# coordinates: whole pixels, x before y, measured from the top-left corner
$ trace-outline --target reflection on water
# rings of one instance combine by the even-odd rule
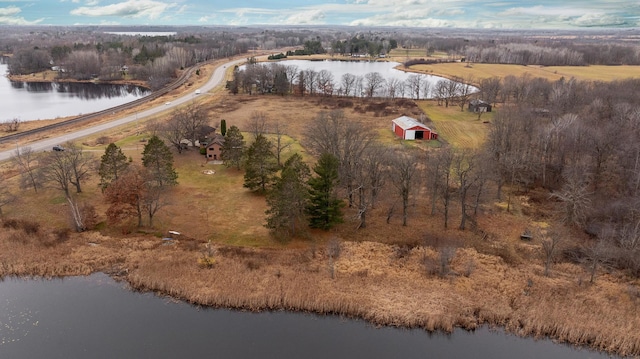
[[[434,98],[436,91],[436,84],[440,81],[451,81],[444,78],[432,75],[412,73],[399,70],[401,63],[386,61],[347,61],[325,60],[321,61],[301,60],[285,60],[276,62],[257,63],[266,67],[275,64],[294,67],[298,71],[312,70],[316,72],[327,71],[333,76],[334,94],[345,95],[342,88],[344,86],[343,75],[350,74],[358,78],[352,85],[347,96],[363,97],[366,95],[363,86],[366,87],[366,75],[372,73],[377,73],[381,75],[384,84],[374,92],[373,97],[399,97],[419,99]],[[411,89],[409,81],[411,77],[420,78],[413,84],[419,84],[419,90],[416,97],[416,89]],[[238,69],[243,70],[247,69],[247,65],[242,65]],[[393,95],[388,92],[393,87]],[[474,87],[470,89],[474,92],[478,90]]]
[[[25,280],[10,278],[0,282],[0,358],[194,358],[198,357],[233,358],[483,358],[489,359],[536,358],[607,358],[602,354],[585,350],[579,350],[547,340],[525,339],[482,328],[473,333],[457,330],[451,335],[386,327],[378,328],[359,320],[352,320],[334,316],[320,316],[279,311],[258,313],[203,308],[146,293],[129,292],[124,284],[115,282],[104,274],[95,274],[88,277],[75,277],[62,280]]]
[[[54,92],[64,94],[72,98],[78,98],[84,100],[92,100],[106,98],[124,97],[129,96],[142,97],[148,94],[149,91],[141,87],[130,85],[117,85],[86,83],[51,83],[35,82],[31,83],[19,82],[11,82],[13,88],[18,89],[26,89],[27,92],[39,93]]]
[[[42,119],[49,119],[90,113],[103,110],[130,102],[152,93],[144,88],[131,85],[119,85],[88,83],[60,83],[9,81],[7,77],[0,77],[0,98],[2,98],[2,110],[0,114],[0,122],[17,118],[24,121]],[[7,68],[7,64],[0,64],[0,74],[4,74]]]

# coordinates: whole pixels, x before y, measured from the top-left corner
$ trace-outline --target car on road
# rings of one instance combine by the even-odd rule
[[[165,105],[169,105],[172,103],[170,102],[166,102]]]
[[[52,149],[54,150],[52,151],[64,151],[64,147],[63,147],[59,145],[54,145]]]
[[[195,94],[197,95],[201,94],[201,90],[200,89],[196,89],[198,90],[195,90]]]

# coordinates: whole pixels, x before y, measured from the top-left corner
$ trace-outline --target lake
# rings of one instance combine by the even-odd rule
[[[341,82],[342,76],[346,74],[351,74],[357,77],[363,77],[369,73],[376,72],[380,73],[387,83],[392,79],[399,81],[405,88],[402,94],[397,88],[394,97],[416,98],[407,87],[408,83],[407,81],[411,75],[418,75],[421,82],[419,98],[433,98],[436,84],[440,81],[450,81],[447,79],[433,75],[417,74],[403,71],[395,68],[403,65],[397,62],[381,61],[377,62],[363,61],[339,61],[325,60],[321,61],[299,60],[284,60],[276,63],[287,66],[296,66],[299,70],[313,70],[318,73],[324,69],[332,73],[336,89],[342,87]],[[384,97],[388,96],[388,86],[383,86],[373,95],[377,97]],[[348,95],[362,96],[355,90]],[[240,66],[241,71],[246,66]],[[259,63],[265,65],[267,65],[271,63]],[[478,91],[474,87],[472,91]]]
[[[130,102],[143,97],[151,93],[150,91],[140,87],[129,85],[118,85],[87,83],[48,83],[14,82],[5,77],[8,65],[0,63],[0,97],[2,101],[2,112],[0,112],[0,123],[15,118],[25,121],[44,119],[49,119],[86,114],[103,110]]]
[[[6,278],[0,285],[0,358],[192,358],[196,357],[237,358],[486,358],[494,359],[506,358],[608,358],[604,354],[578,349],[544,340],[526,339],[483,328],[473,332],[457,330],[452,335],[386,327],[376,328],[362,321],[333,316],[321,316],[280,311],[256,313],[199,307],[149,293],[131,292],[124,284],[116,282],[104,274],[94,274],[90,276],[51,280]]]

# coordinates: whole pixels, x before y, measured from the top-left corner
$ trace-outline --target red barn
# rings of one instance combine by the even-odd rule
[[[438,136],[432,129],[414,119],[407,116],[403,116],[392,120],[392,131],[399,137],[405,140],[436,140]]]

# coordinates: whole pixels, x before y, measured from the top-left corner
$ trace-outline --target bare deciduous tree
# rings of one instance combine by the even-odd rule
[[[0,174],[0,218],[3,214],[2,208],[6,205],[12,203],[18,197],[10,191],[7,181],[4,174]]]
[[[495,106],[497,102],[501,87],[500,78],[496,77],[492,77],[490,78],[485,78],[481,80],[479,85],[480,95],[483,100]]]
[[[331,96],[333,93],[335,87],[333,74],[327,70],[322,70],[318,73],[317,80],[317,84],[319,92],[324,96]]]
[[[341,76],[341,85],[345,96],[351,96],[354,89],[356,78],[356,76],[352,74],[348,73],[345,74]]]
[[[20,172],[20,187],[25,188],[32,187],[37,194],[38,189],[42,184],[42,180],[37,169],[37,160],[36,155],[30,147],[18,147],[14,152],[12,160],[18,168]]]
[[[421,98],[422,82],[423,82],[422,75],[416,74],[410,74],[405,81],[408,91],[413,99],[418,100]]]
[[[290,147],[294,143],[290,141],[285,141],[285,139],[287,128],[287,124],[276,118],[271,124],[275,138],[274,149],[274,153],[277,158],[277,163],[280,168],[282,164],[281,158],[283,151]]]
[[[13,118],[13,119],[6,121],[2,123],[5,132],[14,132],[18,131],[21,121],[19,118]]]
[[[541,243],[542,247],[542,251],[544,259],[544,275],[549,276],[550,269],[556,258],[556,257],[560,250],[560,246],[563,239],[564,234],[557,229],[551,227],[542,238]]]
[[[71,172],[71,178],[70,183],[76,187],[76,193],[82,193],[81,183],[89,177],[90,173],[95,164],[94,161],[94,157],[88,152],[84,151],[79,147],[72,143],[67,143],[65,151],[61,152],[67,157]]]
[[[376,93],[384,84],[385,80],[380,73],[376,72],[370,72],[364,75],[365,83],[365,89],[367,97],[373,97]]]
[[[417,166],[418,162],[416,154],[396,151],[392,157],[390,178],[397,190],[402,202],[402,225],[407,227],[408,211],[410,203],[410,199],[418,185],[417,186],[418,176],[418,171]]]
[[[252,133],[254,140],[261,135],[265,136],[268,132],[268,118],[266,113],[261,111],[255,111],[251,113],[249,120],[248,129]]]
[[[365,228],[367,224],[366,220],[369,209],[374,208],[377,197],[385,181],[385,170],[389,162],[388,153],[388,148],[378,143],[374,142],[363,150],[360,161],[357,162],[354,171],[354,191],[357,193],[356,198],[356,207],[358,211],[356,216],[359,221],[358,228]]]
[[[561,217],[563,222],[567,224],[572,224],[581,225],[585,223],[591,202],[589,187],[587,180],[588,176],[585,176],[585,170],[583,166],[574,166],[567,169],[564,175],[565,182],[561,191],[556,192],[552,196],[558,198],[562,203]]]
[[[464,111],[464,108],[472,94],[474,93],[474,87],[470,84],[473,83],[473,77],[469,76],[469,77],[465,79],[459,78],[454,78],[453,80],[458,83],[456,99],[462,111]]]
[[[457,190],[461,208],[461,220],[459,228],[460,230],[464,230],[466,225],[466,221],[469,216],[467,212],[468,210],[468,201],[471,188],[477,184],[480,180],[482,173],[479,169],[480,163],[479,165],[478,154],[470,151],[464,150],[455,154],[453,163],[453,167],[457,182]]]
[[[336,157],[339,161],[339,169],[340,185],[345,189],[348,200],[349,206],[352,207],[354,203],[355,187],[354,183],[356,175],[363,153],[370,145],[374,139],[374,134],[355,122],[347,119],[342,111],[333,111],[328,113],[324,112],[320,113],[316,119],[309,127],[305,135],[305,143],[312,153],[318,156],[324,153],[328,153]]]

